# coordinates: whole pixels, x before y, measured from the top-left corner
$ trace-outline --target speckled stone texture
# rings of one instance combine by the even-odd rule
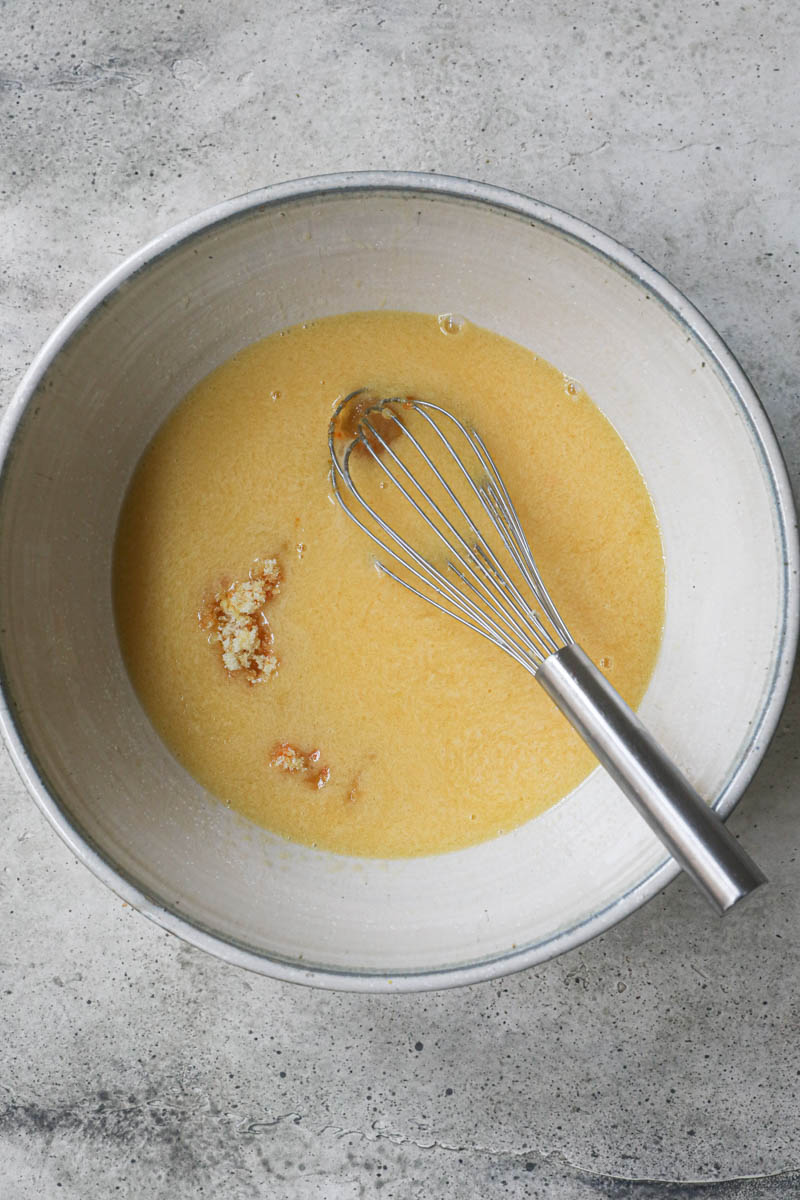
[[[557,961],[498,983],[426,996],[367,997],[330,994],[286,986],[229,968],[170,937],[125,906],[78,865],[44,822],[3,754],[0,885],[0,1196],[4,1200],[225,1197],[299,1200],[530,1197],[564,1200],[780,1200],[800,1194],[800,895],[798,891],[798,690],[796,686],[775,741],[731,824],[768,870],[773,885],[723,922],[713,919],[682,879],[619,928]],[[8,0],[0,5],[0,387],[5,402],[48,331],[89,286],[151,235],[206,205],[269,182],[340,169],[416,167],[507,184],[584,217],[639,251],[697,302],[739,355],[774,422],[795,479],[800,468],[798,248],[800,14],[789,0],[734,3],[407,2],[204,0],[183,5],[145,0]]]

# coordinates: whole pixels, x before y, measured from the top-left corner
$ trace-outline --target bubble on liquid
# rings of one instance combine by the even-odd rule
[[[280,400],[282,395],[280,391],[275,389],[270,392],[270,398],[273,402]]]
[[[458,314],[451,313],[439,314],[437,319],[440,330],[446,335],[453,335],[458,334],[462,330],[466,323],[466,318]]]
[[[577,396],[582,390],[581,384],[576,380],[570,377],[564,376],[564,386],[567,394],[573,397]]]
[[[609,669],[613,666],[613,662],[612,657],[604,656],[600,658],[599,663],[600,667],[605,670]]]

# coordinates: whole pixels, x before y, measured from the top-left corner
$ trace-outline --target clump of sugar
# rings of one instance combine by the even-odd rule
[[[246,580],[235,581],[218,591],[200,616],[201,626],[209,631],[209,643],[220,645],[223,665],[231,673],[241,671],[250,684],[264,681],[275,673],[279,664],[272,648],[273,634],[263,608],[279,590],[282,575],[276,559],[256,559]]]
[[[270,766],[291,773],[298,773],[308,769],[310,757],[304,754],[295,747],[288,743],[280,743],[275,749],[270,760]]]
[[[330,779],[331,772],[329,766],[318,766],[321,755],[320,749],[316,749],[306,753],[289,743],[285,742],[277,744],[272,753],[270,760],[270,766],[291,774],[303,774],[306,780],[310,785],[318,790],[322,789]]]

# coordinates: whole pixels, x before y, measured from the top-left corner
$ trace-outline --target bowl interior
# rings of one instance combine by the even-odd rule
[[[773,478],[757,431],[709,350],[661,300],[607,257],[546,222],[459,197],[381,188],[305,196],[245,208],[172,246],[107,295],[48,365],[20,422],[5,469],[0,514],[0,642],[7,699],[25,749],[51,796],[45,803],[82,853],[97,853],[144,896],[139,905],[186,919],[204,945],[279,974],[284,964],[396,980],[482,963],[484,973],[498,973],[525,949],[542,958],[597,927],[598,914],[622,915],[642,899],[636,888],[666,860],[658,841],[599,769],[550,812],[511,834],[463,852],[408,861],[358,861],[286,843],[222,808],[176,763],[154,733],[132,690],[118,648],[111,608],[111,553],[118,512],[136,461],[161,422],[194,383],[245,344],[308,317],[379,307],[459,312],[524,344],[582,382],[631,448],[654,498],[664,540],[668,596],[664,645],[640,714],[704,794],[724,804],[746,756],[754,753],[786,631],[787,583]]]

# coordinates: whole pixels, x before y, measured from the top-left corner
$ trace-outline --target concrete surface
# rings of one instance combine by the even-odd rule
[[[800,893],[798,889],[798,687],[777,737],[732,824],[768,869],[773,886],[724,923],[712,919],[682,880],[612,933],[542,968],[495,984],[431,996],[374,998],[314,993],[232,970],[167,936],[121,903],[78,865],[41,819],[3,755],[0,885],[0,1198],[219,1198],[496,1197],[769,1200],[800,1195]],[[748,3],[543,3],[311,0],[156,3],[152,0],[15,0],[1,4],[0,65],[0,387],[6,401],[45,334],[92,283],[151,235],[209,203],[271,181],[345,168],[426,168],[503,183],[570,210],[631,245],[695,299],[740,356],[774,421],[796,481],[800,467],[798,244],[800,14],[789,0]]]

